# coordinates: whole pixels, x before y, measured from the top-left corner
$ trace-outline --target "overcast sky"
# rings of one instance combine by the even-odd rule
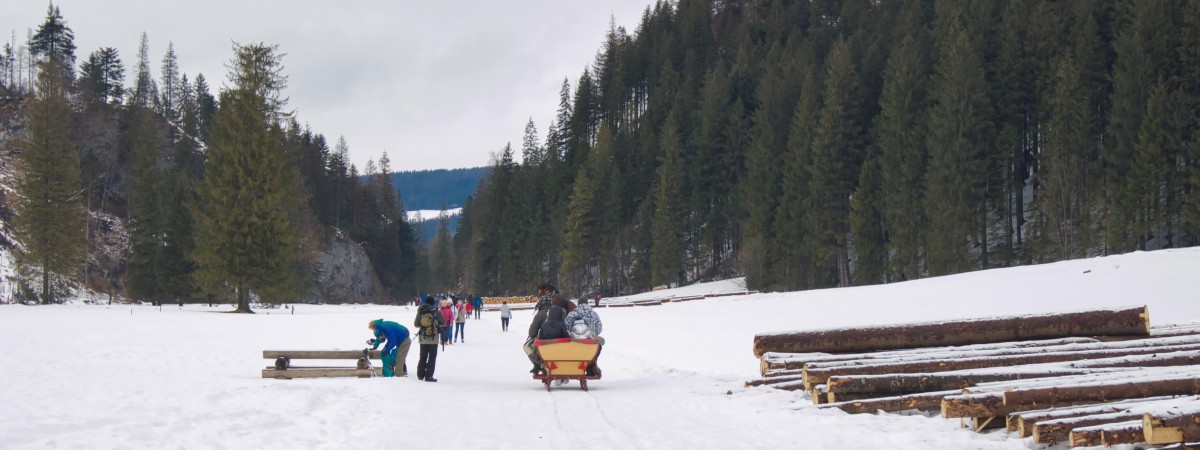
[[[600,48],[611,17],[632,34],[650,0],[514,0],[385,1],[249,0],[55,0],[69,27],[75,32],[77,62],[100,47],[116,47],[126,67],[126,85],[134,78],[138,43],[143,30],[149,37],[152,70],[156,80],[169,41],[174,44],[181,71],[193,79],[202,72],[214,90],[223,85],[233,42],[276,44],[285,55],[283,62],[290,83],[285,93],[299,120],[327,137],[332,147],[339,136],[346,136],[353,162],[360,168],[387,150],[395,171],[483,166],[510,141],[519,150],[526,121],[534,119],[542,140],[557,108],[559,90],[564,77],[573,85]],[[48,2],[33,0],[6,2],[0,23],[5,43],[15,30],[18,45],[25,45],[27,32],[44,22]]]

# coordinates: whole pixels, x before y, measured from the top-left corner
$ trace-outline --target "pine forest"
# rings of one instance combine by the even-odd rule
[[[8,141],[24,174],[13,183],[10,215],[22,296],[50,303],[81,287],[148,302],[231,302],[248,312],[252,298],[279,304],[320,292],[321,257],[335,241],[358,243],[382,289],[367,301],[395,301],[426,291],[523,296],[545,281],[574,296],[631,294],[659,287],[744,276],[749,290],[786,291],[895,282],[985,269],[1200,244],[1200,1],[897,0],[677,0],[648,6],[633,32],[612,22],[591,63],[562,81],[557,116],[543,127],[529,120],[522,142],[503,144],[476,191],[464,203],[455,233],[444,216],[432,241],[421,240],[390,177],[398,169],[386,151],[360,169],[350,162],[346,138],[331,140],[306,126],[287,106],[287,98],[312,94],[287,90],[284,51],[271,43],[233,43],[225,86],[215,92],[203,74],[181,74],[172,44],[167,45],[155,78],[147,37],[128,67],[114,48],[99,48],[77,62],[73,33],[55,5],[25,45],[6,44],[0,59],[0,98],[20,98],[25,136]],[[115,257],[95,250],[113,227],[124,227]]]

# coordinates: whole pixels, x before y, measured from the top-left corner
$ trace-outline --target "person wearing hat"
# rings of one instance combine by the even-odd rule
[[[418,339],[420,351],[419,356],[419,362],[417,367],[418,379],[429,382],[437,382],[433,375],[437,357],[439,340],[441,335],[442,316],[438,310],[433,297],[426,296],[418,308],[414,324],[418,329]],[[422,325],[423,317],[427,323]]]
[[[564,320],[565,325],[570,329],[573,337],[580,338],[590,338],[595,340],[599,347],[596,357],[597,359],[605,342],[603,338],[599,336],[602,331],[602,322],[594,309],[588,305],[588,298],[580,298],[578,306],[575,307],[573,311],[567,314]],[[587,375],[600,375],[600,371],[594,359],[593,363],[587,368]]]
[[[554,286],[547,283],[543,283],[538,285],[540,299],[536,306],[536,312],[529,328],[527,339],[523,345],[523,349],[534,366],[529,373],[536,374],[541,371],[541,360],[533,345],[534,341],[536,340],[542,325],[545,321],[549,310],[552,306],[552,294],[554,290]]]
[[[397,323],[381,319],[369,322],[368,328],[373,331],[374,335],[372,350],[377,349],[382,342],[387,341],[381,353],[381,358],[383,365],[383,377],[395,377],[397,367],[401,377],[407,376],[406,361],[411,342],[407,328]]]

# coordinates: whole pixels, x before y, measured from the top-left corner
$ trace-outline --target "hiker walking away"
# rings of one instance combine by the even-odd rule
[[[433,376],[436,363],[439,340],[441,333],[442,316],[435,305],[433,297],[426,297],[418,308],[414,324],[417,328],[419,348],[420,346],[419,361],[417,368],[418,379],[429,382],[437,382]]]
[[[500,313],[502,327],[502,331],[506,332],[508,329],[508,325],[511,318],[511,310],[506,300],[501,304]]]
[[[606,340],[599,336],[602,331],[602,322],[595,310],[589,306],[587,298],[581,298],[577,307],[565,317],[564,322],[569,329],[572,337],[577,338],[594,339],[599,347],[597,351],[596,358],[597,360]],[[594,360],[587,370],[587,376],[600,375],[599,367]]]
[[[594,299],[595,303],[595,306],[599,307],[601,304],[601,299],[602,299],[601,295],[598,291],[595,295]]]
[[[452,336],[453,327],[455,320],[454,310],[449,299],[443,299],[440,303],[439,313],[442,317],[441,328],[441,342],[444,348],[448,344],[452,344],[451,340]]]
[[[387,341],[381,353],[381,358],[383,365],[383,377],[396,377],[396,369],[399,369],[399,377],[407,376],[406,360],[410,347],[409,329],[395,322],[378,319],[370,322],[368,328],[372,330],[374,334],[372,350],[377,349],[382,342]]]
[[[465,324],[469,313],[467,308],[469,308],[465,301],[459,299],[455,312],[455,325],[454,340],[460,342],[465,342]]]
[[[481,311],[483,307],[483,301],[481,296],[476,295],[473,300],[474,301],[475,317],[476,321],[481,319]]]

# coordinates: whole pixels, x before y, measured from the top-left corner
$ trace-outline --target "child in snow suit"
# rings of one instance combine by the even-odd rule
[[[411,342],[408,329],[398,323],[378,319],[370,322],[368,328],[374,332],[374,343],[372,350],[377,349],[382,342],[386,341],[381,357],[383,368],[383,377],[389,377],[396,376],[396,371],[398,367],[401,377],[407,376],[406,361]]]

